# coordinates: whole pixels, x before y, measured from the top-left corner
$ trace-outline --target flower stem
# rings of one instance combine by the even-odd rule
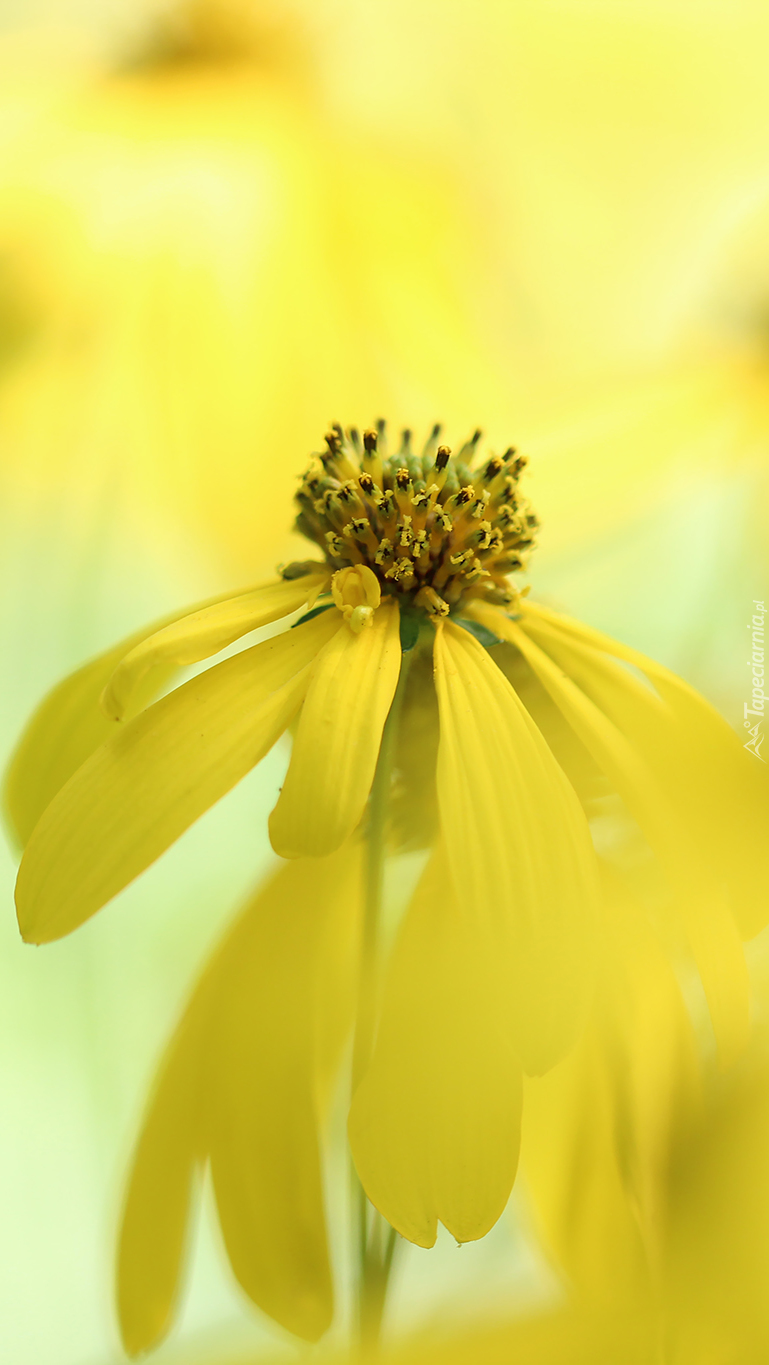
[[[380,984],[380,928],[386,847],[386,828],[398,725],[414,650],[402,654],[399,679],[383,732],[379,755],[369,802],[368,844],[357,1014],[353,1047],[352,1088],[354,1093],[371,1059],[378,1011]],[[353,1167],[353,1176],[358,1264],[358,1337],[361,1351],[370,1357],[377,1353],[389,1278],[394,1256],[397,1234],[370,1203]]]

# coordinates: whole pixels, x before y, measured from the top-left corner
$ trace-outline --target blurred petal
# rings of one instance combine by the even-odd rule
[[[101,701],[105,713],[114,720],[122,719],[137,687],[148,671],[162,664],[190,665],[210,657],[252,630],[288,615],[304,605],[329,577],[329,570],[319,565],[319,571],[294,580],[279,580],[190,613],[145,638],[121,659],[104,690]]]
[[[355,635],[345,623],[316,660],[298,726],[288,773],[277,804],[270,817],[269,828],[272,846],[282,857],[323,856],[344,843],[360,820],[373,781],[383,728],[398,681],[401,659],[397,603],[386,600],[373,616],[372,625]]]
[[[364,903],[363,874],[364,843],[350,841],[343,848],[323,861],[293,860],[287,865],[292,868],[300,863],[304,871],[295,878],[303,877],[310,901],[319,897],[321,902],[316,990],[316,1017],[314,1037],[314,1069],[316,1105],[321,1121],[328,1118],[330,1104],[339,1078],[340,1060],[354,1023],[359,988],[360,956],[359,932],[361,911]],[[322,879],[320,887],[314,886],[319,868]],[[290,880],[289,872],[285,872],[286,885]]]
[[[441,729],[438,762],[438,788],[442,827],[455,886],[498,973],[497,985],[507,1003],[516,1047],[527,1070],[545,1070],[567,1048],[579,1031],[591,989],[597,891],[595,861],[587,823],[573,791],[512,687],[471,633],[448,623],[437,629],[434,656]]]
[[[626,883],[606,871],[606,912],[602,928],[603,963],[591,1022],[574,1050],[551,1072],[527,1085],[521,1163],[536,1225],[554,1260],[583,1300],[604,1310],[651,1305],[666,1227],[668,1173],[671,1147],[699,1111],[701,1074],[693,1028],[673,968]]]
[[[333,1307],[318,1146],[317,1076],[316,1072],[319,995],[325,1004],[339,991],[347,1007],[347,1028],[352,1014],[353,978],[329,973],[328,939],[332,934],[354,949],[361,894],[359,848],[347,846],[326,860],[297,861],[284,866],[255,901],[219,960],[216,995],[210,1012],[210,1076],[207,1111],[212,1174],[224,1240],[234,1272],[247,1294],[274,1319],[304,1339],[315,1340],[330,1326]]]
[[[183,1235],[187,1221],[193,1153],[210,1160],[224,1239],[234,1272],[248,1296],[281,1325],[307,1340],[316,1340],[329,1325],[333,1308],[320,1171],[316,1072],[318,1023],[331,1010],[339,1023],[334,1033],[335,1064],[352,1015],[361,865],[361,848],[348,846],[328,859],[283,865],[249,902],[208,964],[172,1041],[136,1154],[125,1209],[118,1268],[121,1325],[125,1348],[134,1354],[154,1346],[168,1328],[179,1289]]]
[[[671,1161],[668,1246],[663,1282],[666,1306],[675,1323],[676,1341],[682,1360],[705,1363],[728,1361],[759,1365],[769,1357],[769,1300],[766,1289],[769,1266],[769,1059],[766,1032],[745,1064],[711,1088],[701,1122],[679,1142]]]
[[[749,1027],[748,977],[744,956],[734,922],[717,884],[707,875],[686,824],[668,798],[669,783],[658,783],[645,761],[648,745],[637,751],[620,730],[516,623],[494,612],[497,630],[511,643],[517,646],[595,760],[606,774],[640,826],[667,875],[678,911],[682,917],[707,997],[714,1028],[723,1060],[733,1060],[745,1043]],[[625,686],[625,671],[618,669],[616,687],[618,695]],[[571,672],[571,652],[561,651],[562,664]],[[627,675],[627,690],[643,686]],[[645,688],[651,708],[658,700]],[[480,612],[484,620],[492,614]]]
[[[700,847],[702,857],[714,866],[715,875],[730,887],[733,910],[745,938],[753,937],[769,922],[769,858],[769,769],[747,753],[725,719],[691,685],[653,660],[587,626],[532,603],[523,604],[526,630],[541,640],[550,653],[568,646],[570,663],[568,671],[635,743],[644,745],[650,764],[676,801]],[[663,705],[625,669],[613,663],[607,654],[636,666],[651,680]]]
[[[27,941],[42,942],[61,937],[82,923],[165,851],[185,829],[247,773],[273,745],[301,704],[309,678],[309,665],[336,626],[324,613],[303,625],[234,656],[184,684],[123,727],[82,766],[49,805],[31,837],[19,871],[16,896],[20,927]]]
[[[350,1143],[360,1178],[371,1201],[403,1236],[423,1247],[433,1246],[439,1219],[459,1242],[483,1237],[500,1217],[511,1192],[517,1164],[520,1121],[520,1066],[505,1039],[497,994],[490,988],[486,946],[453,891],[441,848],[432,857],[406,915],[388,971],[380,1026],[372,1060],[353,1098],[349,1121]]]
[[[117,1278],[118,1311],[123,1344],[128,1355],[135,1356],[155,1345],[169,1330],[176,1305],[190,1220],[194,1171],[205,1155],[201,1142],[198,1085],[200,1050],[203,1045],[201,1011],[189,1010],[169,1047],[136,1150],[123,1215],[118,1253]]]
[[[443,1330],[404,1343],[386,1357],[389,1365],[656,1365],[660,1358],[655,1322],[648,1316],[616,1311],[598,1313],[586,1311],[584,1306],[558,1306],[547,1312],[539,1312],[534,1316],[516,1316],[513,1320],[448,1337]]]

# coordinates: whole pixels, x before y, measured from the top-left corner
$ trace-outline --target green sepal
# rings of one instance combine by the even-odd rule
[[[490,648],[501,643],[501,639],[497,636],[484,625],[473,620],[457,617],[452,617],[454,623],[466,630],[478,640],[484,648]]]

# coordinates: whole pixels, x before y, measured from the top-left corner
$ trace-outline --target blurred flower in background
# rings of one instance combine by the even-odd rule
[[[7,307],[9,356],[0,409],[6,479],[26,497],[52,499],[76,483],[93,498],[118,499],[139,522],[170,523],[241,571],[278,553],[265,523],[255,532],[255,495],[287,510],[274,524],[285,524],[301,460],[327,422],[340,411],[374,418],[380,409],[426,422],[439,414],[468,427],[472,412],[500,409],[501,366],[480,324],[474,293],[483,279],[470,206],[460,204],[443,170],[381,133],[362,142],[344,120],[331,118],[318,91],[317,54],[298,18],[271,0],[233,5],[198,1],[158,16],[142,42],[113,69],[74,69],[40,70],[28,56],[27,80],[18,96],[25,117],[12,107],[0,191],[0,251],[15,292]]]

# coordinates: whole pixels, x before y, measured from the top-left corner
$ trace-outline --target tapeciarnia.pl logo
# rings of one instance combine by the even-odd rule
[[[754,613],[746,628],[752,632],[752,649],[748,664],[752,671],[752,691],[751,702],[744,702],[744,725],[750,736],[743,746],[761,761],[766,762],[760,752],[764,737],[762,727],[765,711],[766,696],[764,690],[765,667],[764,622],[766,611],[764,601],[753,600]],[[748,718],[756,718],[753,722]]]

